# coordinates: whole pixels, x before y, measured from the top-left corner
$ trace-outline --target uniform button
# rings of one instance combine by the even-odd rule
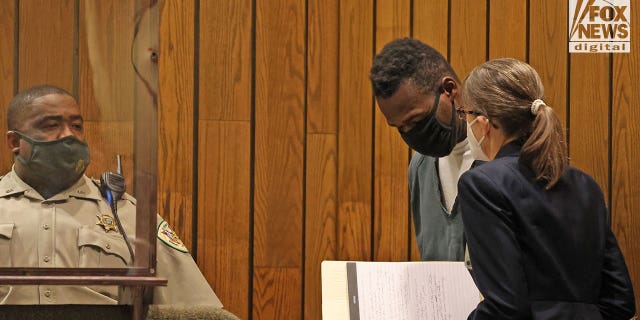
[[[48,289],[44,292],[44,296],[46,297],[50,297],[52,295],[52,291]]]
[[[47,224],[43,224],[43,229],[45,230],[49,230],[50,228],[51,227]]]
[[[11,189],[8,189],[4,192],[7,193],[13,192],[13,189],[9,188]]]
[[[43,261],[45,262],[49,262],[50,261],[50,257],[48,256],[44,256]]]

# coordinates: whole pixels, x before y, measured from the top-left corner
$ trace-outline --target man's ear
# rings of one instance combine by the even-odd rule
[[[450,99],[454,97],[458,94],[459,86],[457,82],[453,77],[449,76],[443,76],[440,81],[442,90]]]
[[[19,152],[20,142],[20,137],[16,132],[12,131],[8,131],[6,134],[7,140],[8,145],[11,150],[13,154],[17,154]]]

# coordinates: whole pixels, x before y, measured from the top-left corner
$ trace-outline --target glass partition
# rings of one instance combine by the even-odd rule
[[[26,225],[12,228],[12,234],[20,237],[37,236],[21,232],[30,228],[51,228],[59,238],[46,245],[37,240],[37,248],[22,247],[28,256],[29,249],[41,250],[40,246],[52,252],[44,261],[28,262],[24,259],[0,265],[0,285],[46,284],[51,285],[124,285],[138,288],[166,284],[164,280],[155,278],[155,260],[157,200],[158,74],[157,70],[159,17],[163,2],[154,0],[118,1],[50,1],[46,6],[63,6],[54,10],[73,17],[73,22],[65,32],[71,32],[72,45],[71,58],[73,62],[71,70],[62,69],[70,74],[71,85],[45,70],[31,71],[21,65],[32,63],[26,53],[30,47],[47,40],[47,30],[42,29],[42,34],[25,32],[31,23],[60,26],[59,15],[41,15],[45,22],[26,18],[36,14],[29,10],[40,9],[30,2],[10,2],[21,5],[13,10],[16,29],[16,93],[35,85],[52,84],[67,90],[76,98],[84,123],[84,137],[90,150],[90,164],[85,173],[98,186],[100,202],[93,198],[96,188],[76,183],[65,191],[44,200],[41,204],[50,208],[51,223],[29,220]],[[78,256],[62,254],[57,246],[72,237],[77,237]],[[62,60],[67,59],[67,46],[62,42],[60,50],[49,48],[42,54],[43,60],[49,54],[62,56]],[[124,242],[118,242],[122,230],[126,231],[134,258]],[[108,198],[119,198],[120,191],[126,192],[114,207],[109,205]],[[94,248],[90,255],[83,256],[84,245]],[[75,204],[65,198],[83,200]],[[4,169],[11,170],[11,164],[5,164]],[[61,175],[52,180],[64,180]],[[99,262],[91,260],[100,255]],[[10,249],[18,250],[14,243]]]

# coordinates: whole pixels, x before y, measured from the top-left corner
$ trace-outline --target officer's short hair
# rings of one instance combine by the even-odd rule
[[[18,126],[24,122],[24,118],[30,108],[29,107],[33,105],[33,101],[38,98],[51,94],[60,94],[72,96],[69,92],[59,87],[51,85],[39,85],[27,89],[17,94],[11,101],[7,110],[7,126],[8,130],[15,130]]]

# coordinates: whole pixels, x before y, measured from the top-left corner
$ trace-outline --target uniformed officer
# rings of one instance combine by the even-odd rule
[[[83,175],[90,161],[89,149],[84,137],[83,119],[75,99],[65,90],[46,85],[30,88],[16,95],[9,105],[7,116],[8,130],[7,141],[15,159],[12,171],[0,178],[0,267],[60,267],[123,268],[131,265],[132,258],[107,202],[101,195],[98,183]],[[185,304],[222,306],[183,244],[166,222],[158,218],[157,276],[168,279],[168,286],[154,288],[154,304]],[[0,304],[118,304],[118,288],[114,286],[62,286],[35,285],[31,286],[0,286]],[[132,242],[135,229],[135,199],[126,193],[116,205],[121,224]]]

